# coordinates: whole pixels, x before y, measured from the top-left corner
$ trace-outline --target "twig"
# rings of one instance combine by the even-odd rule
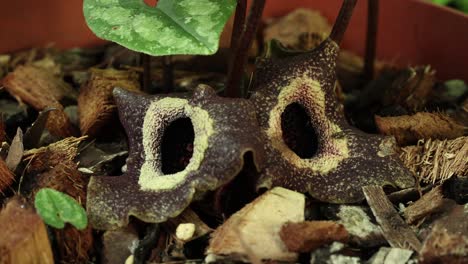
[[[353,10],[357,2],[357,0],[344,0],[339,13],[337,17],[331,33],[330,38],[338,44],[341,42],[348,25],[353,13]]]
[[[163,78],[164,92],[167,93],[173,92],[174,88],[174,78],[173,69],[172,56],[168,55],[170,56],[164,56],[163,59]]]
[[[368,0],[368,6],[367,27],[366,46],[365,51],[364,72],[364,76],[366,80],[372,80],[374,75],[374,70],[376,54],[377,42],[378,17],[379,9],[379,0]]]
[[[232,52],[232,58],[227,79],[225,92],[225,96],[230,97],[239,97],[240,93],[240,86],[248,54],[248,50],[253,40],[258,26],[260,22],[263,11],[265,4],[265,0],[254,0],[250,9],[249,15],[247,20],[243,28],[242,34],[237,42],[236,47]]]
[[[150,55],[144,53],[140,53],[140,58],[141,66],[143,67],[142,82],[143,91],[150,93],[151,87],[151,59]]]

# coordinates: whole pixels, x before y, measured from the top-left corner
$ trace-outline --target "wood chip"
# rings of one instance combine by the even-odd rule
[[[420,253],[421,263],[468,263],[468,205],[459,205],[454,207],[448,215],[438,220],[437,221],[425,241]]]
[[[304,215],[305,197],[303,194],[288,190],[280,187],[276,187],[262,195],[233,215],[222,225],[215,230],[207,250],[207,254],[211,257],[212,255],[227,256],[246,261],[266,259],[288,261],[295,261],[298,255],[293,252],[289,252],[280,237],[279,233],[282,226],[287,222],[299,222],[304,221]]]
[[[413,253],[413,251],[405,249],[395,248],[381,247],[377,253],[370,259],[368,263],[371,264],[404,264],[408,263],[408,262],[411,257]]]
[[[14,175],[7,166],[5,162],[1,157],[0,159],[0,194],[3,194],[4,191],[13,184],[14,180]]]
[[[387,242],[383,236],[381,228],[371,219],[370,211],[365,210],[363,206],[347,205],[340,205],[336,214],[339,220],[337,222],[341,224],[345,227],[348,232],[350,236],[350,243],[360,246],[365,247],[371,247],[383,244]]]
[[[1,232],[0,247],[0,262],[10,264],[30,263],[53,264],[54,260],[47,232],[45,225],[39,216],[30,209],[25,208],[25,205],[17,199],[12,199],[0,213],[0,228]]]
[[[406,115],[393,117],[384,117],[376,116],[375,121],[380,133],[387,135],[393,135],[396,139],[399,145],[402,146],[417,143],[419,139],[452,139],[463,136],[466,130],[466,128],[450,117],[446,114],[438,113],[420,112],[410,116]]]
[[[349,235],[344,226],[332,221],[303,221],[305,222],[293,223],[289,222],[283,225],[280,232],[280,236],[287,247],[289,251],[298,252],[310,252],[320,247],[336,241],[347,243]]]
[[[404,215],[407,223],[412,224],[416,223],[419,220],[431,214],[441,211],[444,204],[444,200],[442,192],[442,186],[437,186],[427,193],[414,203],[407,207],[404,211]]]
[[[18,166],[22,159],[24,150],[23,143],[23,134],[21,128],[18,128],[15,136],[12,141],[11,145],[8,152],[8,155],[5,161],[7,166],[11,171],[15,171],[17,166]]]
[[[63,107],[59,101],[67,96],[77,94],[69,85],[46,70],[32,66],[18,66],[15,71],[8,74],[2,81],[2,83],[6,90],[19,101],[25,102],[34,108],[39,111],[43,110],[48,107],[53,107],[59,109],[51,114],[47,124],[47,128],[51,134],[64,137],[78,134],[76,130],[72,125],[63,111]]]
[[[459,176],[463,177],[468,175],[468,145],[468,137],[461,137],[453,140],[434,140],[420,141],[418,145],[405,147],[401,149],[400,157],[407,168],[422,181],[426,183],[440,184],[454,176]]]
[[[110,69],[103,70],[99,69],[91,69],[91,76],[88,82],[80,89],[80,93],[78,98],[78,102],[80,125],[80,129],[83,135],[96,136],[103,126],[109,122],[116,113],[116,106],[114,102],[112,92],[115,87],[117,87],[132,91],[138,91],[140,90],[137,73],[133,71],[125,71]]]
[[[393,205],[389,200],[380,186],[365,186],[363,189],[364,194],[369,205],[377,221],[382,228],[383,234],[386,239],[392,247],[407,249],[418,251],[421,247],[421,243],[414,232],[402,218],[395,209]]]

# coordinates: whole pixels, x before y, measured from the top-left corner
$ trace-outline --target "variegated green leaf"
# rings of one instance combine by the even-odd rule
[[[102,38],[113,41],[130,49],[152,55],[191,54],[197,54],[206,55],[215,53],[218,48],[220,35],[226,23],[236,6],[236,0],[159,0],[156,7],[151,7],[145,4],[143,0],[84,0],[84,14],[87,24],[96,35]]]
[[[64,227],[66,222],[70,223],[78,229],[83,229],[87,227],[88,222],[85,210],[70,196],[50,188],[43,188],[35,195],[35,206],[36,210],[45,223],[53,227],[60,229]]]

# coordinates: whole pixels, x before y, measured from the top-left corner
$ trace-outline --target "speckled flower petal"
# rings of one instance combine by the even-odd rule
[[[334,91],[336,86],[335,65],[339,47],[334,41],[327,39],[314,51],[295,56],[272,59],[265,59],[258,65],[255,85],[256,89],[250,100],[254,103],[262,130],[267,139],[267,165],[258,186],[281,186],[298,191],[308,192],[317,199],[328,202],[339,203],[358,202],[364,198],[361,187],[367,185],[391,185],[403,188],[414,185],[414,180],[392,149],[396,145],[392,138],[366,134],[352,127],[346,122],[342,110],[342,105],[338,102]],[[311,125],[313,132],[304,141],[315,141],[315,147],[313,143],[294,142],[302,147],[314,148],[310,156],[302,157],[287,144],[289,134],[296,132],[294,127],[284,128],[282,117],[288,106],[296,105],[306,112],[307,116],[304,122]],[[292,118],[298,118],[296,113]]]
[[[147,6],[143,0],[84,0],[84,14],[87,24],[96,35],[102,38],[113,41],[133,50],[153,55],[190,54],[197,54],[206,55],[215,53],[218,48],[220,35],[226,23],[236,6],[236,0],[159,0],[156,7]]]
[[[177,215],[188,206],[193,197],[198,197],[206,191],[215,189],[233,179],[242,170],[244,154],[251,151],[257,170],[261,170],[264,163],[263,144],[253,105],[245,99],[230,99],[218,97],[210,87],[200,85],[192,96],[185,94],[176,94],[161,96],[147,96],[133,93],[120,89],[113,90],[119,110],[120,119],[126,130],[129,141],[129,156],[127,160],[127,171],[121,176],[97,176],[91,178],[88,188],[88,213],[91,224],[98,229],[109,229],[126,225],[130,214],[146,222],[162,222]],[[162,166],[161,148],[165,129],[173,122],[182,118],[189,118],[194,130],[193,153],[184,170],[170,174],[163,174]]]

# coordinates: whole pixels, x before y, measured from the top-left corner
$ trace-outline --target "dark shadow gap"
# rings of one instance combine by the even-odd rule
[[[318,149],[318,136],[311,122],[311,119],[303,106],[296,102],[288,105],[285,109],[281,116],[281,124],[283,139],[287,146],[302,159],[312,158],[316,153]]]
[[[191,119],[186,117],[177,119],[171,123],[165,128],[162,140],[161,146],[162,168],[162,172],[165,174],[173,174],[184,170],[189,163],[193,153],[194,131]]]

